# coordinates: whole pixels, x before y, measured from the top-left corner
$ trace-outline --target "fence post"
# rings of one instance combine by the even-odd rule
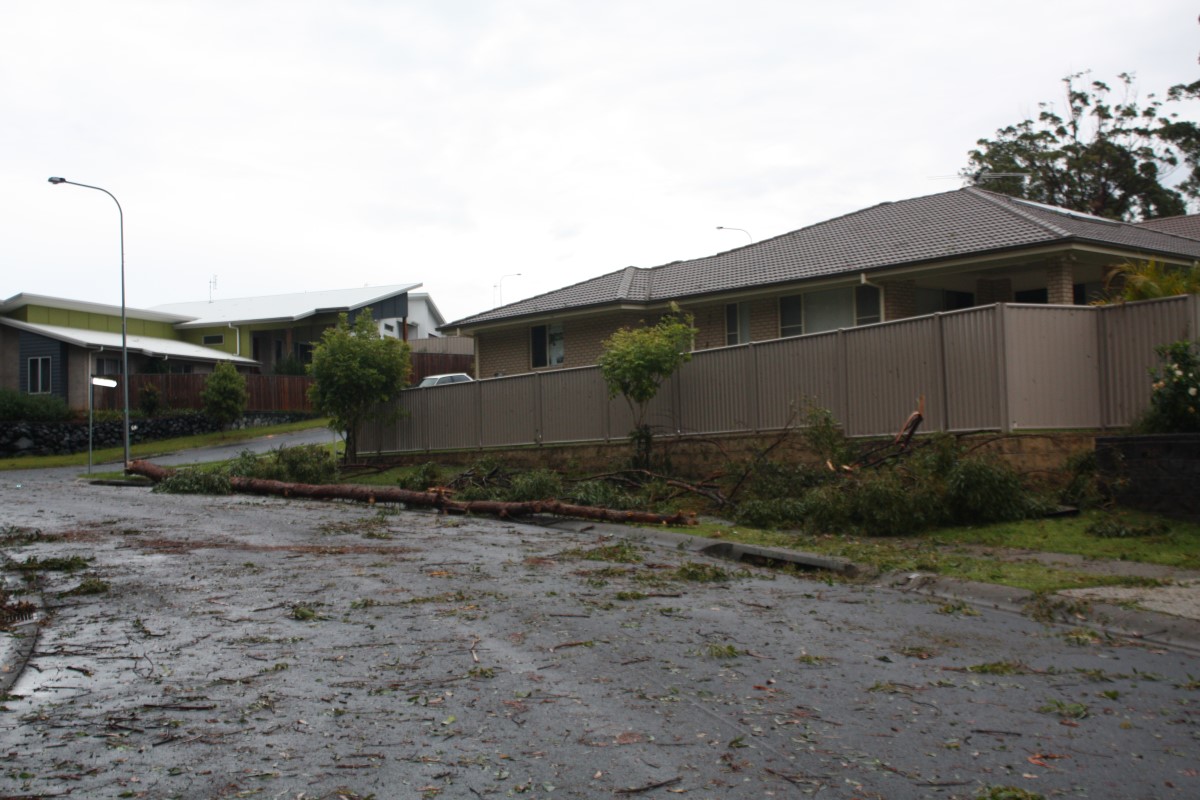
[[[542,444],[542,433],[544,429],[543,406],[543,373],[535,373],[534,394],[535,394],[534,425],[534,439],[539,448]]]
[[[749,416],[750,427],[753,433],[758,434],[760,430],[759,389],[758,349],[754,342],[750,342],[747,351],[747,373],[745,383],[746,400]]]
[[[941,432],[951,430],[950,410],[948,384],[948,369],[945,345],[944,316],[942,312],[936,312],[935,315],[938,366],[937,373],[939,381],[939,396],[941,424]]]
[[[837,354],[836,362],[838,366],[836,408],[833,412],[836,419],[841,421],[843,430],[846,435],[852,435],[851,422],[849,418],[848,385],[848,364],[847,347],[844,329],[840,328],[836,332]]]
[[[997,365],[996,363],[999,394],[1000,431],[1010,433],[1014,427],[1010,418],[1009,375],[1009,365],[1007,341],[1006,336],[1008,303],[997,303],[995,322]]]
[[[1098,372],[1100,409],[1101,419],[1101,429],[1106,430],[1112,427],[1112,402],[1111,385],[1113,372],[1111,363],[1112,353],[1109,343],[1109,328],[1108,311],[1115,306],[1101,306],[1096,308],[1097,322]]]

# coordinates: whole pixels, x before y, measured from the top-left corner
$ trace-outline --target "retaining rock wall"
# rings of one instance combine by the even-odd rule
[[[1159,434],[1148,435],[1096,438],[1097,461],[1102,472],[1117,488],[1117,499],[1122,505],[1188,520],[1200,521],[1200,434]]]
[[[86,421],[56,423],[22,422],[0,423],[0,458],[24,455],[62,455],[86,451],[88,447],[88,426]],[[218,431],[218,426],[201,412],[171,416],[131,420],[131,444]],[[122,420],[95,422],[93,429],[93,449],[116,447],[123,445]],[[309,415],[294,413],[268,413],[264,412],[246,416],[234,424],[234,428],[249,428],[282,423],[306,418]]]

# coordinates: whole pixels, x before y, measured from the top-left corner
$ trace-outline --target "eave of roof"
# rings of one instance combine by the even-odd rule
[[[43,306],[48,308],[116,316],[120,316],[122,307],[111,305],[22,292],[15,295],[0,303],[0,315],[9,314],[26,306]],[[125,309],[126,317],[149,321],[164,322],[174,324],[191,320],[189,316],[155,310],[127,307]]]
[[[130,351],[137,352],[153,357],[167,357],[182,358],[194,361],[214,362],[227,361],[249,366],[260,364],[255,360],[187,342],[136,335],[127,335],[127,346]],[[73,328],[24,322],[8,318],[0,318],[0,324],[84,348],[113,351],[120,351],[122,344],[121,333]]]

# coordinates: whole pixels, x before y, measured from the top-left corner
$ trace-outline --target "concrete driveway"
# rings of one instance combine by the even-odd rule
[[[77,482],[71,470],[0,474],[2,548],[9,560],[90,558],[82,571],[40,573],[45,612],[8,634],[3,669],[15,679],[0,715],[0,797],[276,798],[691,797],[973,798],[991,787],[1014,786],[1044,795],[1097,798],[1192,797],[1199,795],[1200,661],[1195,655],[961,602],[748,569],[674,549],[627,545],[591,529],[573,531],[385,508],[241,497],[176,496]]]

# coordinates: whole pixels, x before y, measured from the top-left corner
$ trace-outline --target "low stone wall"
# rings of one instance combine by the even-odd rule
[[[1194,521],[1200,521],[1200,434],[1160,434],[1096,438],[1097,460],[1102,474],[1116,487],[1117,501],[1124,506]]]
[[[24,455],[63,455],[86,451],[88,447],[88,426],[86,420],[57,423],[20,422],[0,423],[0,458]],[[130,440],[133,444],[218,431],[218,426],[201,412],[195,412],[154,418],[132,419]],[[93,429],[93,449],[122,446],[123,421],[95,422]],[[282,412],[262,412],[244,417],[232,426],[239,429],[277,424],[307,418],[305,414]]]

